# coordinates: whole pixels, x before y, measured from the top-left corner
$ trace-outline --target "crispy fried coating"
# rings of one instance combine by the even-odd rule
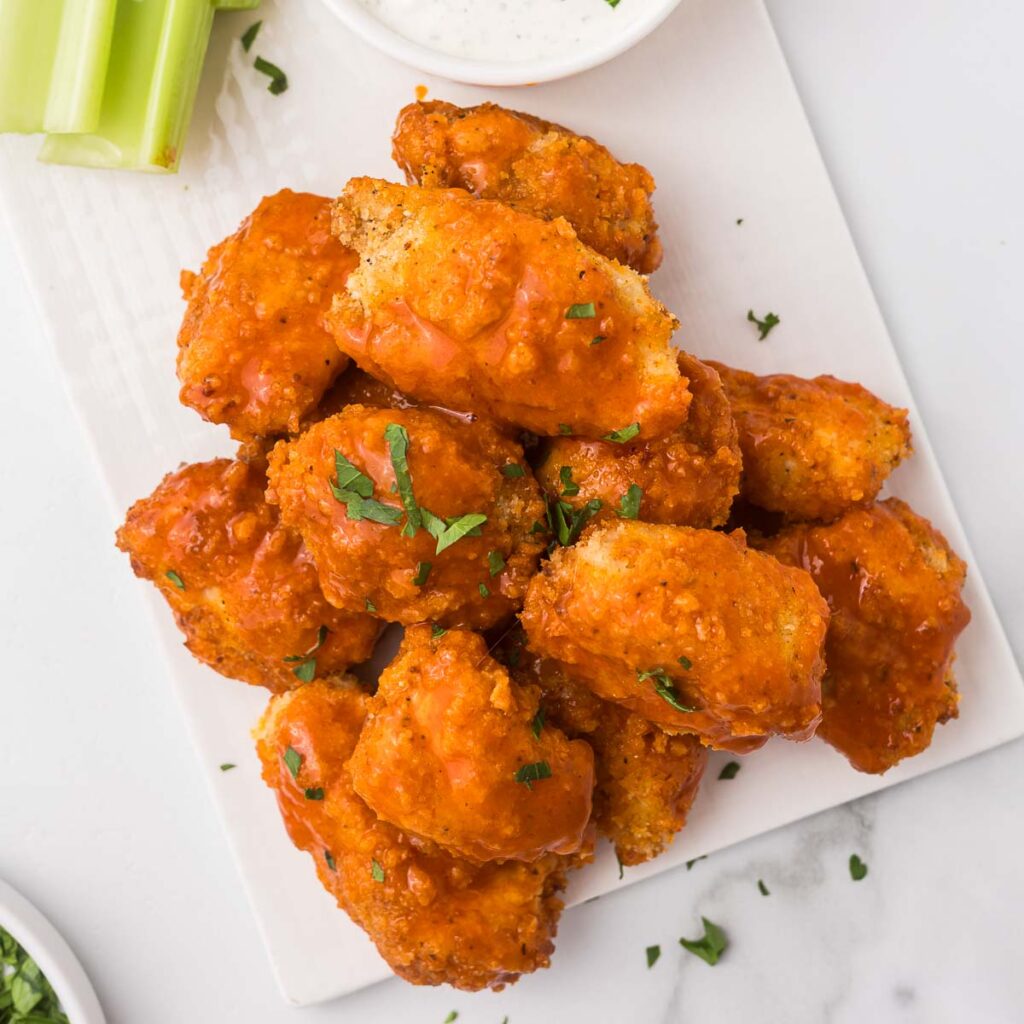
[[[971,618],[961,594],[967,568],[934,526],[893,497],[869,509],[850,511],[831,525],[795,525],[763,544],[764,549],[786,563],[809,571],[828,602],[832,613],[826,644],[826,672],[822,689],[823,720],[817,734],[845,755],[856,769],[871,773],[882,773],[903,759],[920,753],[930,744],[935,726],[957,717],[959,697],[952,671],[955,640]]]
[[[528,429],[540,435],[576,434],[596,438],[638,422],[644,439],[669,432],[685,421],[690,395],[668,343],[677,320],[649,294],[644,278],[582,246],[565,220],[545,222],[491,201],[474,199],[464,191],[405,187],[367,178],[352,179],[334,206],[334,229],[343,243],[357,250],[362,260],[335,301],[328,319],[339,347],[365,370],[415,398]]]
[[[349,360],[338,352],[322,321],[334,293],[341,289],[358,259],[331,235],[329,199],[286,189],[264,199],[233,235],[212,248],[199,274],[182,271],[181,287],[188,304],[178,338],[178,375],[181,385],[180,400],[211,422],[226,424],[237,440],[295,432]]]
[[[737,424],[743,459],[742,496],[754,505],[783,514],[788,521],[832,520],[852,508],[871,504],[890,473],[912,450],[906,410],[891,407],[861,386],[826,375],[808,379],[782,374],[760,377],[713,362],[721,377]]]
[[[564,127],[489,103],[464,109],[443,101],[411,103],[399,112],[393,139],[393,158],[406,175],[406,182],[432,188],[462,188],[481,198],[500,201],[518,210],[548,220],[564,216],[583,243],[605,256],[648,275],[661,264],[662,248],[649,198],[655,187],[651,174],[639,164],[623,164],[592,138],[579,136]]]
[[[642,490],[637,518],[650,522],[711,528],[725,523],[739,487],[741,460],[736,427],[717,372],[688,353],[678,353],[679,372],[688,379],[692,398],[686,422],[679,429],[661,438],[627,444],[571,438],[552,438],[536,476],[544,489],[578,509],[596,498],[602,503],[594,519],[612,519],[624,510],[631,512],[628,495],[632,486]],[[566,488],[566,466],[572,483]]]
[[[506,668],[490,657],[481,636],[458,629],[436,636],[428,624],[408,629],[397,656],[380,677],[379,688],[349,766],[354,788],[378,817],[413,835],[432,840],[453,854],[477,862],[512,859],[532,862],[547,853],[578,853],[586,844],[594,778],[592,750],[583,740],[569,740],[557,727],[534,728],[539,691],[513,683]]]
[[[299,685],[301,677],[333,676],[371,656],[381,625],[372,615],[343,613],[327,603],[319,587],[316,569],[298,534],[280,524],[277,510],[264,501],[265,475],[259,466],[223,459],[186,466],[166,476],[151,496],[134,503],[117,535],[118,546],[130,556],[135,575],[153,581],[170,606],[192,654],[221,674],[278,691]],[[321,626],[329,631],[317,647]]]
[[[531,655],[525,648],[525,637],[520,629],[506,646],[503,654],[516,664],[512,678],[541,687],[541,706],[546,722],[563,730],[568,736],[584,738],[593,749],[596,774],[593,815],[598,830],[613,842],[619,861],[626,866],[642,863],[662,853],[684,826],[706,768],[707,750],[694,735],[672,735],[628,709],[599,698],[584,684],[568,677],[555,662]]]
[[[705,745],[743,753],[761,746],[773,733],[792,739],[808,739],[820,720],[820,681],[823,669],[822,648],[829,610],[807,574],[747,548],[742,535],[628,521],[592,526],[575,546],[558,550],[531,582],[521,617],[532,650],[555,660],[603,698],[617,702],[671,732],[696,734]]]
[[[415,984],[449,984],[462,989],[501,988],[528,972],[548,966],[562,903],[556,894],[565,886],[565,872],[577,859],[549,854],[532,863],[516,861],[478,865],[453,857],[432,844],[414,840],[376,817],[354,791],[348,765],[366,716],[368,699],[356,689],[331,686],[319,681],[273,699],[255,733],[265,781],[274,791],[292,842],[313,857],[320,881],[355,922],[366,931],[395,973]],[[294,775],[284,757],[291,749],[301,759]]]
[[[523,450],[482,422],[470,423],[431,409],[376,409],[355,405],[313,426],[296,440],[277,444],[270,456],[268,499],[280,505],[283,521],[301,532],[316,564],[325,596],[336,607],[350,611],[369,610],[384,619],[409,624],[430,620],[446,625],[491,626],[520,607],[529,578],[534,572],[545,537],[530,530],[545,514],[538,486],[530,475],[508,476],[503,468],[523,463]],[[408,438],[408,479],[423,522],[456,519],[473,514],[486,516],[486,521],[439,551],[441,541],[424,525],[413,528],[402,504],[386,431],[392,423],[404,428]],[[372,503],[395,517],[392,526],[361,515],[357,505],[335,497],[331,490],[338,481],[337,452],[373,483]]]

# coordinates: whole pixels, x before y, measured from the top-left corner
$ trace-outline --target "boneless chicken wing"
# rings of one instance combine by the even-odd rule
[[[336,299],[329,320],[339,347],[369,373],[417,399],[526,428],[540,435],[576,434],[595,438],[636,425],[641,437],[650,438],[674,429],[685,420],[690,396],[668,343],[677,321],[651,297],[643,277],[583,246],[563,219],[549,223],[459,190],[434,190],[400,186],[364,177],[351,180],[334,206],[334,227],[341,241],[359,252],[360,264]]]
[[[712,362],[721,375],[738,429],[743,459],[742,496],[753,505],[782,514],[790,521],[832,520],[851,508],[870,505],[890,473],[912,451],[906,410],[891,407],[861,386],[826,375],[808,379],[782,374],[761,377]]]
[[[331,235],[329,201],[323,197],[285,190],[264,199],[234,234],[211,249],[200,273],[182,272],[182,289],[188,305],[178,337],[178,372],[181,401],[211,422],[227,424],[236,439],[294,433],[347,363],[325,328],[322,318],[358,260]]]
[[[758,748],[774,733],[792,739],[808,739],[819,722],[823,644],[829,609],[807,574],[747,547],[741,535],[624,521],[592,526],[575,546],[558,550],[531,582],[521,618],[532,650],[554,660],[605,699],[615,701],[671,732],[696,734],[706,745],[743,752]]]
[[[482,422],[470,423],[431,409],[375,409],[352,404],[336,415],[316,424],[293,442],[279,442],[270,455],[268,498],[280,506],[283,520],[301,533],[316,564],[324,594],[336,607],[354,612],[368,610],[387,620],[409,624],[429,620],[448,625],[490,626],[519,608],[545,539],[533,525],[544,518],[543,502],[534,478],[522,468],[523,450]]]
[[[507,669],[490,657],[482,637],[457,629],[439,635],[429,624],[409,628],[397,656],[380,677],[379,687],[349,767],[355,790],[381,819],[410,834],[429,839],[455,854],[477,862],[506,859],[533,861],[547,852],[574,854],[584,846],[593,790],[593,753],[582,740],[569,741],[557,727],[540,728],[537,689],[512,683]]]
[[[662,250],[650,202],[655,183],[647,170],[638,164],[623,164],[593,139],[580,136],[556,124],[491,104],[462,108],[440,101],[409,104],[399,114],[393,138],[393,156],[409,183],[432,188],[462,188],[481,198],[500,201],[518,210],[547,220],[563,216],[573,227],[581,241],[603,255],[630,266],[642,273],[651,273],[661,262]]]
[[[368,699],[358,689],[333,686],[318,681],[273,699],[255,733],[265,781],[274,791],[291,840],[314,858],[320,881],[355,922],[366,931],[395,973],[415,984],[450,984],[462,989],[501,988],[525,973],[548,966],[562,903],[557,894],[565,885],[565,871],[579,859],[548,854],[531,863],[515,861],[477,865],[453,856],[432,844],[414,840],[376,817],[355,792],[347,765],[366,718]]]
[[[692,397],[687,420],[680,428],[663,437],[620,444],[611,441],[553,438],[537,471],[538,482],[550,493],[577,510],[596,500],[601,503],[594,516],[597,520],[618,517],[638,518],[650,522],[711,528],[726,522],[734,497],[738,494],[741,465],[736,426],[716,370],[681,351],[677,356],[681,374],[688,379]]]
[[[817,734],[841,752],[862,772],[881,773],[930,745],[935,726],[958,716],[958,694],[952,671],[955,641],[971,617],[960,595],[967,568],[938,531],[901,501],[893,497],[866,510],[852,510],[830,525],[795,525],[763,544],[765,550],[787,563],[809,571],[828,602],[832,613],[826,644],[827,669],[822,688],[822,722]]]
[[[371,615],[340,612],[324,600],[312,561],[298,534],[280,524],[277,510],[264,501],[265,476],[258,466],[222,459],[187,466],[165,477],[152,495],[133,504],[117,537],[118,546],[130,556],[135,575],[152,581],[167,601],[193,655],[226,676],[280,691],[317,676],[333,676],[370,657],[381,626]]]

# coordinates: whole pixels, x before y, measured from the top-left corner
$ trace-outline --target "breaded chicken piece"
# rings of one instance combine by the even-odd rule
[[[850,511],[831,525],[796,525],[764,543],[762,548],[789,565],[799,566],[811,574],[829,604],[832,615],[826,642],[826,672],[822,688],[823,719],[817,734],[845,755],[857,770],[881,774],[902,760],[922,752],[930,744],[935,726],[957,717],[959,699],[952,669],[955,642],[971,616],[960,595],[967,569],[940,532],[901,501],[893,497],[869,509]]]
[[[533,861],[547,853],[572,854],[591,844],[586,835],[594,782],[593,753],[585,741],[568,739],[557,727],[539,728],[537,688],[513,684],[506,668],[490,657],[481,636],[455,629],[437,636],[430,625],[418,625],[407,630],[397,656],[383,673],[349,766],[355,790],[379,818],[415,836],[434,841],[453,854],[475,862],[510,860]]]
[[[758,748],[773,734],[800,741],[812,735],[820,719],[820,681],[824,665],[822,650],[829,610],[808,575],[747,547],[742,535],[621,520],[590,527],[575,546],[558,550],[531,582],[521,617],[532,650],[555,661],[604,699],[615,701],[673,733],[695,733],[705,745],[742,753]]]
[[[543,435],[576,434],[594,438],[638,424],[641,438],[651,438],[675,429],[685,420],[690,395],[668,342],[678,322],[652,298],[642,277],[583,246],[563,219],[545,222],[459,190],[434,190],[400,186],[364,177],[351,180],[334,206],[334,229],[342,242],[358,251],[361,262],[335,300],[329,321],[339,347],[365,370],[419,400],[473,413]]]
[[[500,989],[525,973],[548,966],[562,903],[557,894],[565,885],[565,871],[579,860],[550,854],[533,863],[514,861],[476,865],[454,857],[431,844],[413,840],[377,818],[354,791],[348,765],[366,716],[368,700],[358,689],[335,687],[318,681],[273,699],[255,733],[265,781],[274,791],[292,842],[313,857],[320,881],[357,925],[365,930],[394,971],[412,984],[449,984],[462,989]]]
[[[523,451],[484,423],[469,423],[431,409],[375,409],[351,404],[340,413],[313,426],[296,440],[277,444],[270,456],[268,499],[280,507],[283,521],[300,532],[315,561],[326,598],[337,607],[351,612],[368,610],[385,620],[409,624],[430,620],[445,625],[490,626],[518,610],[546,538],[533,525],[545,517],[538,485],[522,467]]]
[[[635,518],[651,522],[710,528],[724,524],[739,487],[741,460],[736,427],[717,372],[691,355],[680,352],[677,357],[681,374],[688,379],[692,398],[686,423],[670,434],[656,439],[625,444],[572,438],[552,438],[536,475],[544,490],[577,509],[596,499],[602,503],[594,519]]]
[[[134,503],[117,535],[118,547],[130,555],[135,575],[153,581],[168,603],[193,655],[223,675],[280,692],[315,677],[333,676],[370,657],[382,624],[371,615],[343,613],[327,603],[320,589],[316,569],[298,534],[280,524],[277,510],[264,501],[265,475],[260,467],[226,459],[189,465],[166,476],[151,496]]]
[[[561,126],[489,103],[464,109],[442,101],[411,103],[399,113],[393,138],[393,158],[406,175],[407,183],[432,188],[462,188],[481,198],[502,202],[520,211],[548,220],[564,216],[585,245],[646,275],[658,268],[663,254],[650,201],[655,185],[652,176],[642,165],[621,163],[605,148],[589,137],[582,137]]]
[[[514,665],[513,678],[525,684],[540,685],[541,711],[546,725],[553,725],[570,736],[584,738],[593,749],[596,774],[593,816],[599,831],[613,842],[620,863],[631,866],[654,858],[665,850],[685,824],[707,764],[707,749],[692,735],[672,735],[633,712],[597,697],[587,686],[568,677],[555,662],[535,656],[525,649],[526,635],[518,629],[500,646],[498,654]]]
[[[754,505],[783,514],[788,521],[833,520],[851,508],[870,505],[890,473],[912,450],[906,410],[889,406],[860,385],[825,376],[808,379],[782,374],[760,377],[713,362],[721,377],[737,424],[743,459],[742,496]]]
[[[183,270],[180,284],[188,304],[178,337],[178,376],[181,383],[180,400],[211,422],[227,424],[234,438],[244,440],[296,431],[349,360],[339,353],[322,320],[336,291],[341,290],[358,259],[331,235],[329,199],[286,189],[264,199],[235,233],[211,249],[199,275]]]

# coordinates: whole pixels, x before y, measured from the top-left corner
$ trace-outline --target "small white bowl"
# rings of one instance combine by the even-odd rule
[[[71,1024],[105,1024],[105,1017],[89,980],[70,947],[45,917],[22,895],[0,880],[0,924],[19,944],[38,966],[56,994]]]
[[[633,19],[618,33],[564,56],[532,60],[490,61],[459,57],[413,42],[383,23],[356,0],[323,0],[348,27],[387,55],[422,71],[458,82],[490,86],[513,86],[534,84],[563,78],[595,67],[626,51],[654,30],[678,5],[681,0],[641,0],[648,7],[643,15]]]

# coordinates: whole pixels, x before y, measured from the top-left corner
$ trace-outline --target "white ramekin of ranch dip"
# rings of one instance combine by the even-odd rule
[[[420,70],[456,81],[481,85],[521,85],[560,79],[596,66],[620,54],[646,36],[665,19],[681,0],[532,0],[324,0],[348,26],[385,53]]]

